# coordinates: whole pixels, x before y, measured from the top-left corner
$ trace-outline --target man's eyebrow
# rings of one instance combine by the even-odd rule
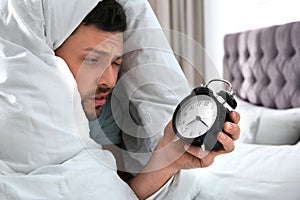
[[[112,58],[115,60],[117,60],[122,59],[122,55],[116,55]]]
[[[94,53],[101,55],[107,55],[108,54],[109,56],[110,52],[102,50],[99,50],[95,48],[89,47],[82,50]]]
[[[97,49],[95,48],[89,47],[82,50],[98,54],[99,55],[110,55],[111,53],[112,52]],[[118,54],[120,55],[116,55],[113,59],[115,60],[122,59],[122,54]]]

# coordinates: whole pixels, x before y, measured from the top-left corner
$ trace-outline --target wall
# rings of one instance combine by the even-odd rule
[[[206,66],[211,66],[207,62],[211,63],[212,62],[221,76],[222,72],[223,43],[223,38],[226,33],[232,33],[252,29],[296,21],[300,20],[300,0],[204,0],[204,22],[205,38],[204,40],[206,52],[211,61],[206,61]]]

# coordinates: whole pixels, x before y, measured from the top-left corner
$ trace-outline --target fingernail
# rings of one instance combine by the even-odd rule
[[[227,126],[226,126],[228,130],[232,129],[232,124],[231,123],[227,123]]]
[[[233,110],[231,114],[234,119],[236,116],[236,112],[234,111]]]
[[[226,140],[227,138],[226,134],[222,133],[221,135],[221,139]]]

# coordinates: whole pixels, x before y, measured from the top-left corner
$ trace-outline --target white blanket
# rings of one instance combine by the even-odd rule
[[[88,122],[82,109],[76,83],[65,62],[54,55],[54,51],[67,38],[99,0],[38,0],[0,0],[0,127],[0,199],[73,199],[136,199],[135,193],[116,174],[115,160],[109,152],[101,150],[101,146],[97,145],[89,136]],[[119,85],[125,85],[126,94],[131,96],[131,100],[141,115],[141,119],[144,123],[148,121],[148,108],[155,108],[160,112],[151,112],[152,124],[140,129],[138,133],[146,136],[135,142],[127,144],[127,147],[137,151],[141,150],[152,151],[161,135],[164,125],[169,120],[176,105],[190,90],[182,72],[160,29],[159,24],[146,0],[118,0],[124,7],[128,18],[129,26],[129,31],[124,34],[125,44],[124,70]],[[170,180],[167,185],[150,198],[165,199],[173,190],[167,191],[171,188],[180,192],[177,181],[179,177]],[[142,164],[149,158],[149,154],[140,158],[136,155],[128,155],[133,159]],[[153,28],[154,32],[147,33],[140,28]],[[137,66],[152,66],[155,62],[155,67],[141,68],[130,70]],[[142,86],[138,92],[132,93],[135,88]],[[147,87],[150,83],[154,83],[155,87]],[[191,176],[187,176],[185,180],[190,181]],[[137,81],[142,81],[142,85],[137,85]],[[183,197],[190,196],[183,193]],[[149,50],[144,52],[143,47]],[[152,51],[159,48],[161,51]]]
[[[0,104],[0,199],[84,199],[97,199],[101,197],[109,199],[136,199],[136,197],[130,188],[117,175],[115,169],[115,161],[111,154],[105,151],[89,138],[89,131],[88,124],[82,109],[79,95],[74,78],[63,60],[55,56],[53,50],[59,46],[78,25],[90,10],[97,4],[98,0],[83,1],[79,0],[45,0],[41,1],[31,0],[22,1],[16,0],[0,0]]]

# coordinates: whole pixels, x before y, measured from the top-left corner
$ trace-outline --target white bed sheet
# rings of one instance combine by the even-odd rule
[[[209,200],[236,200],[240,199],[247,200],[259,199],[268,200],[280,200],[284,199],[295,200],[300,200],[299,186],[300,188],[300,173],[299,169],[300,161],[300,144],[294,145],[288,145],[276,146],[266,145],[248,144],[238,143],[233,153],[216,157],[214,164],[210,167],[196,170],[200,181],[198,186],[202,189],[196,199]]]

